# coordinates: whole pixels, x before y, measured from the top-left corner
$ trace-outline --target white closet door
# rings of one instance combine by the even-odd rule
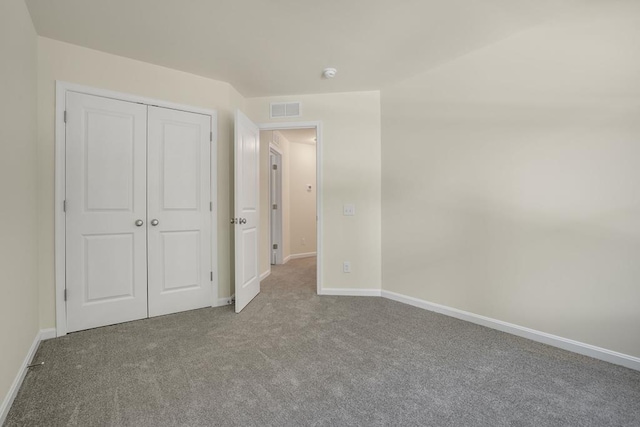
[[[156,107],[148,107],[148,237],[149,315],[154,316],[210,306],[213,301],[211,275],[211,237],[210,184],[211,180],[210,147],[211,116]]]
[[[147,317],[146,222],[146,126],[147,106],[77,93],[68,92],[66,102],[67,114],[66,137],[66,260],[67,328],[69,332],[128,321]]]

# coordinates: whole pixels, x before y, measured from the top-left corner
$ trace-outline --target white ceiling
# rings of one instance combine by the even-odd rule
[[[26,0],[37,32],[43,36],[228,82],[246,97],[258,96],[369,90],[377,90],[534,25],[581,1],[578,0],[247,0]],[[337,67],[338,75],[334,80],[322,80],[321,73],[326,66]]]

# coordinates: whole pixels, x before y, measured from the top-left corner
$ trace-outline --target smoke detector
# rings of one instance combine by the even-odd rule
[[[323,71],[322,76],[326,79],[330,79],[335,77],[337,73],[337,70],[334,68],[325,68]]]

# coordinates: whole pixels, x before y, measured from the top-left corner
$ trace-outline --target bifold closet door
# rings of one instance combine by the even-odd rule
[[[71,92],[67,92],[66,102],[66,201],[66,262],[67,328],[69,332],[128,321],[147,317],[147,293],[146,168],[147,106],[133,103]]]
[[[148,285],[149,317],[204,307],[212,306],[211,237],[210,187],[211,177],[210,148],[211,116],[149,106],[148,111],[148,208],[147,212],[148,234]]]

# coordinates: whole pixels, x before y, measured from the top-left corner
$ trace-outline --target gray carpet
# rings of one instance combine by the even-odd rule
[[[229,307],[204,309],[81,332],[41,343],[34,361],[46,361],[45,366],[30,370],[5,423],[9,426],[89,426],[93,425],[132,426],[276,425],[281,426],[324,425],[533,426],[640,426],[640,373],[385,299],[370,297],[319,297],[315,295],[315,259],[301,259],[275,269],[263,285],[263,291],[239,316]]]

